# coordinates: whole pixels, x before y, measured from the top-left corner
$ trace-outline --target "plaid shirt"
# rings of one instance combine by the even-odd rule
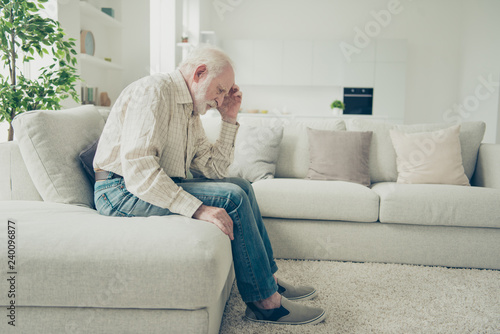
[[[217,179],[223,178],[233,159],[235,138],[239,126],[223,122],[219,138],[215,144],[208,143],[199,115],[193,111],[193,101],[182,74],[178,70],[168,74],[159,74],[143,78],[126,87],[117,100],[110,114],[100,139],[94,161],[94,168],[109,171],[123,176],[128,190],[144,201],[190,218],[203,203],[172,181],[171,177],[186,178],[190,169],[202,174],[208,178]]]

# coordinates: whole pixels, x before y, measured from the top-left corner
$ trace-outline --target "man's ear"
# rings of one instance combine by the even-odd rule
[[[200,79],[201,79],[208,74],[207,68],[206,65],[201,65],[197,67],[194,73],[193,80],[194,82],[198,83]]]

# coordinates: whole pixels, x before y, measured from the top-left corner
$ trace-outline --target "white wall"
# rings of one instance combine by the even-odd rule
[[[122,48],[123,49],[122,60],[124,69],[121,90],[130,83],[149,74],[150,70],[150,5],[150,1],[121,0],[121,19],[123,23]]]
[[[344,39],[352,42],[356,36],[354,28],[365,29],[365,25],[376,20],[371,11],[379,12],[396,5],[400,12],[392,17],[375,38],[407,39],[408,43],[408,52],[406,78],[406,104],[404,122],[409,123],[445,121],[445,112],[463,99],[464,94],[477,84],[477,76],[490,74],[498,69],[498,50],[484,58],[484,54],[500,47],[495,33],[500,32],[499,7],[500,1],[492,0],[415,0],[316,0],[312,1],[294,0],[242,0],[236,1],[222,0],[216,1],[204,0],[211,4],[209,18],[204,24],[217,33],[218,40],[231,39]],[[323,90],[313,95],[308,87],[302,90],[293,89],[289,95],[284,88],[260,87],[241,87],[251,93],[245,95],[243,106],[269,110],[270,101],[269,94],[277,97],[271,102],[277,105],[288,105],[292,113],[319,114],[328,109],[328,104],[321,111],[319,103],[329,103],[336,98],[336,91]],[[480,119],[488,122],[488,142],[496,136],[498,101],[492,98],[491,105],[485,103],[472,119]],[[227,5],[217,7],[217,3]]]
[[[460,66],[460,84],[459,99],[456,103],[461,107],[453,108],[449,114],[453,117],[457,117],[469,121],[481,120],[486,122],[487,128],[484,142],[500,142],[500,133],[498,126],[500,121],[499,110],[500,52],[500,22],[499,18],[500,12],[500,1],[492,0],[465,1],[464,11],[468,14],[464,16],[463,29],[463,43],[461,47],[462,62]]]

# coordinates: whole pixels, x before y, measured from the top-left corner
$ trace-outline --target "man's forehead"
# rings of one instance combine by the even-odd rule
[[[225,79],[218,81],[218,87],[224,90],[229,91],[232,86],[234,85],[234,81],[233,80]]]
[[[234,84],[234,72],[232,68],[227,66],[224,70],[216,79],[218,79],[217,82],[219,87],[226,90],[227,91],[229,91]]]

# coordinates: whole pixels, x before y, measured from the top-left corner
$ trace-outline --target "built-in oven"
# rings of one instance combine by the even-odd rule
[[[344,113],[345,114],[372,115],[373,97],[374,88],[350,88],[344,87],[344,97],[343,101],[345,106]]]

